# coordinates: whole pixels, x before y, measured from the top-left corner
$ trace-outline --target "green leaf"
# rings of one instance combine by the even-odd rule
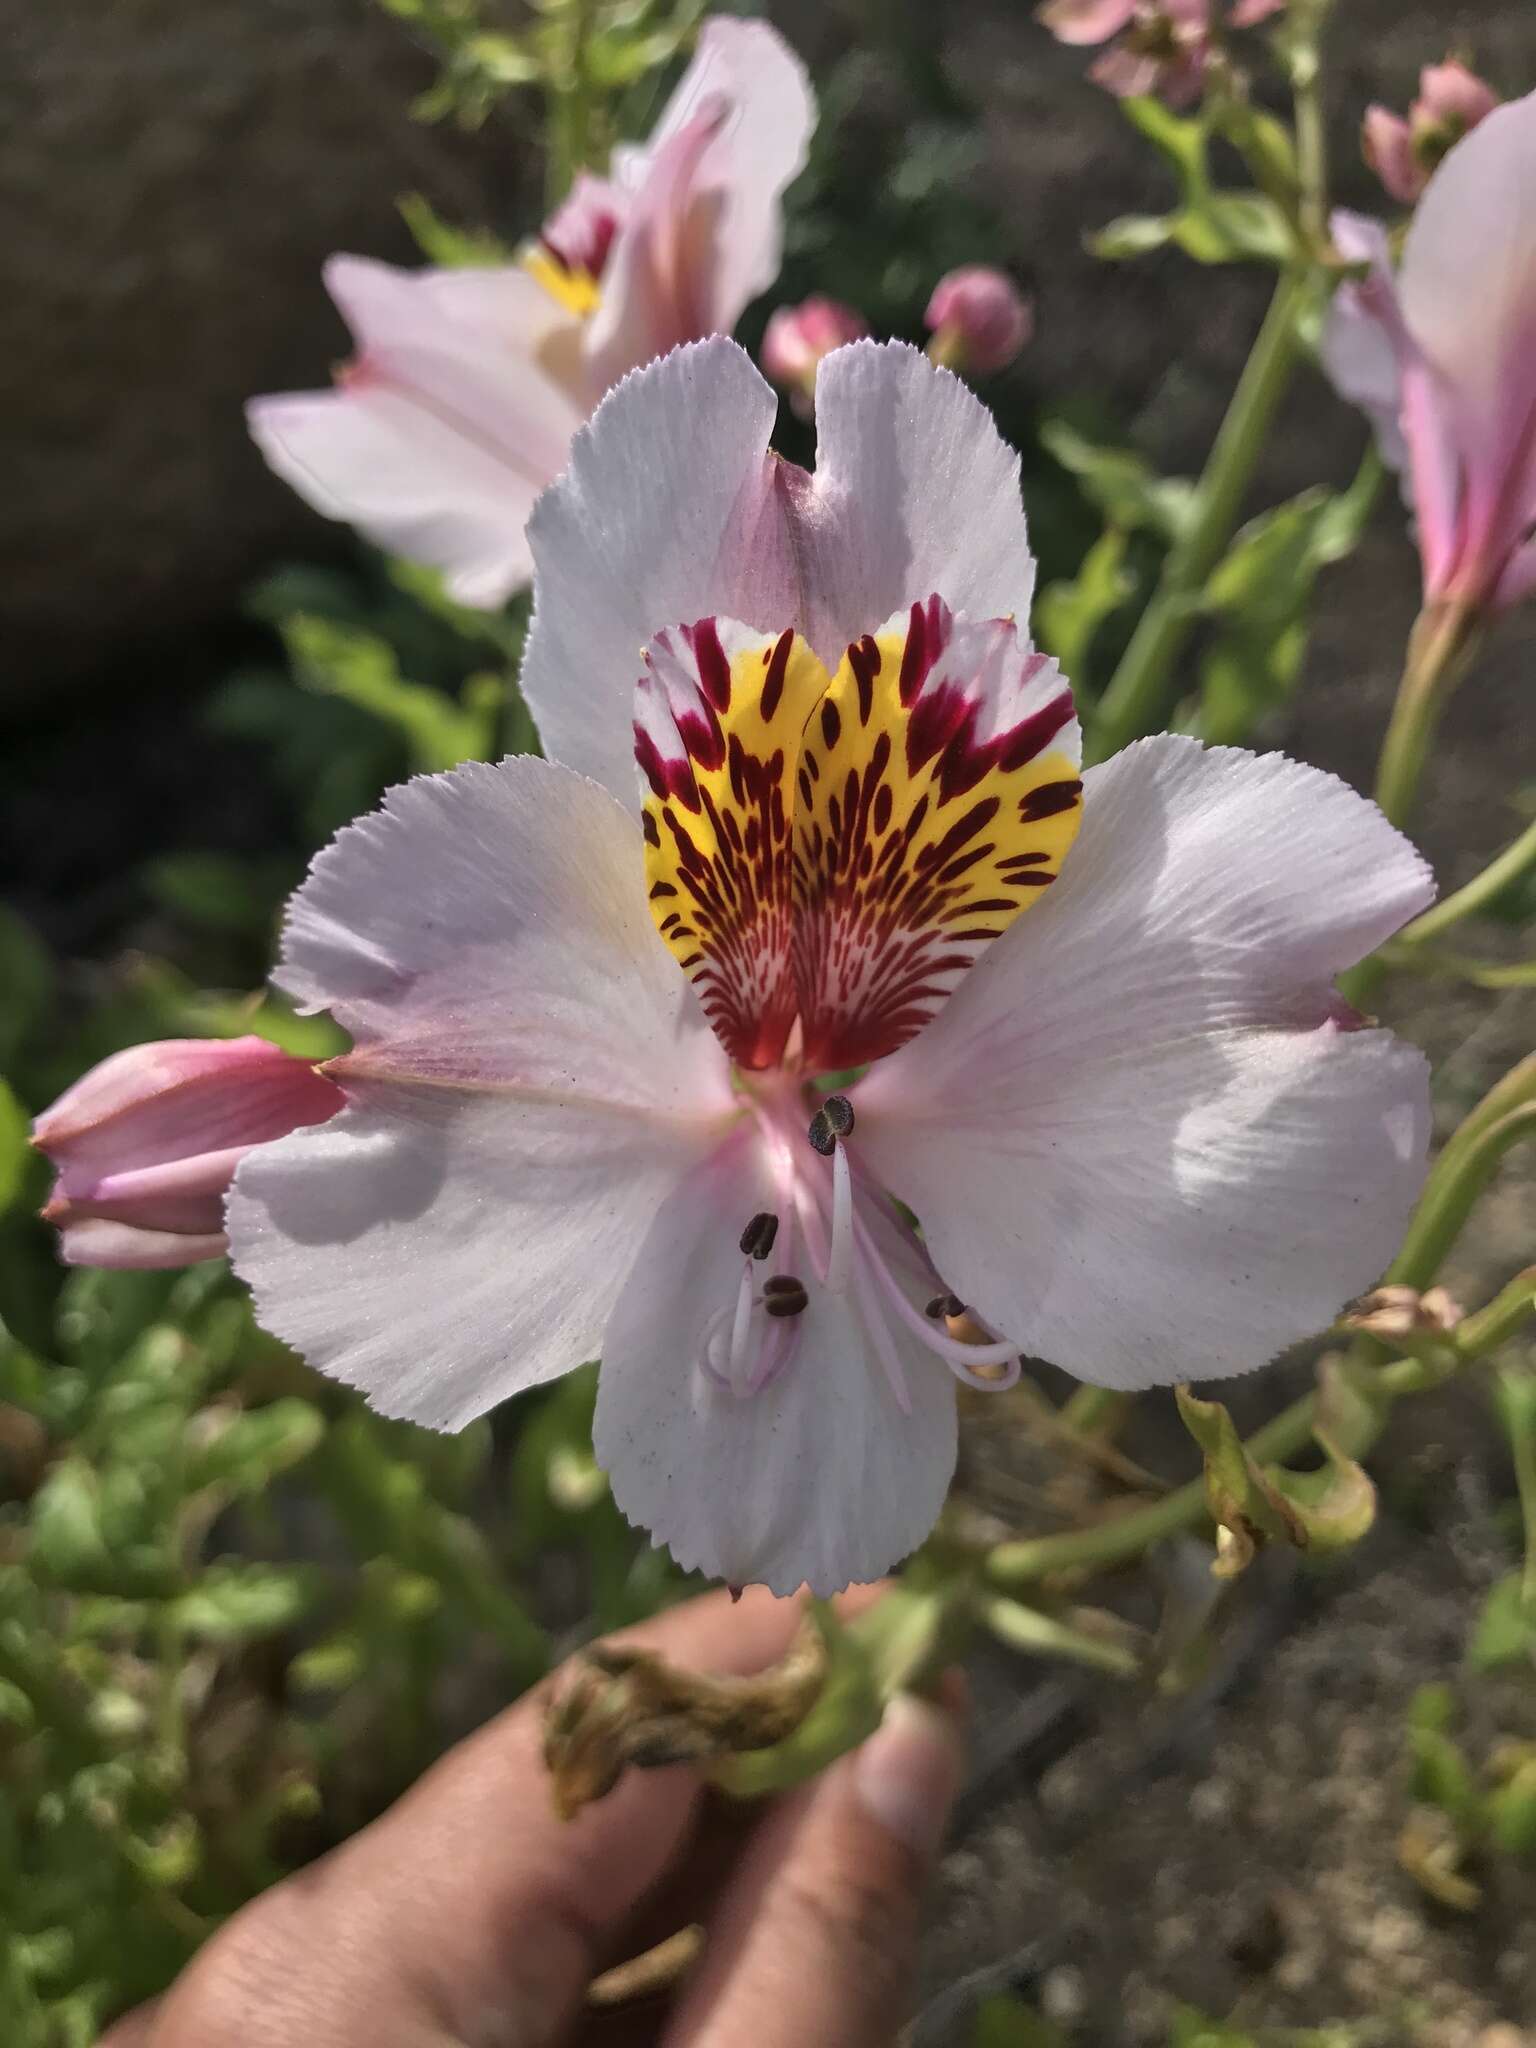
[[[1172,243],[1199,262],[1210,265],[1252,260],[1279,267],[1289,262],[1295,253],[1293,232],[1282,208],[1265,193],[1228,191],[1213,186],[1208,161],[1210,134],[1207,115],[1180,116],[1153,98],[1127,100],[1121,104],[1126,117],[1151,141],[1172,169],[1179,188],[1181,204],[1165,216],[1125,216],[1089,238],[1089,250],[1106,260],[1124,260]],[[1272,123],[1253,137],[1264,167],[1281,171],[1279,129]]]
[[[20,1199],[28,1183],[36,1156],[30,1145],[30,1120],[26,1111],[6,1081],[0,1076],[0,1212],[4,1212]]]
[[[230,1563],[209,1567],[196,1586],[169,1603],[168,1613],[175,1626],[190,1636],[215,1643],[233,1643],[276,1633],[295,1624],[313,1607],[324,1578],[318,1567],[277,1566]]]
[[[0,905],[0,1068],[11,1068],[19,1050],[50,1012],[54,994],[55,972],[51,955],[29,925],[14,913]]]
[[[1467,1650],[1467,1659],[1471,1669],[1483,1672],[1536,1657],[1536,1614],[1529,1610],[1524,1598],[1523,1574],[1517,1571],[1500,1578],[1484,1601]]]
[[[398,198],[398,209],[422,252],[430,263],[446,268],[499,266],[512,262],[513,254],[509,247],[489,231],[459,229],[444,221],[423,194],[411,193]]]
[[[150,891],[157,901],[191,924],[213,931],[241,934],[263,932],[273,922],[284,898],[302,877],[302,871],[287,861],[255,862],[213,853],[186,852],[153,859],[140,870]]]
[[[466,760],[489,758],[495,750],[494,721],[486,718],[483,706],[469,710],[441,691],[407,681],[401,676],[393,647],[376,635],[303,612],[285,617],[280,628],[299,682],[309,690],[337,695],[397,730],[407,745],[414,770],[427,774],[451,768]]]
[[[1037,2013],[1022,1999],[1012,1994],[1004,1993],[983,1999],[977,2007],[969,2048],[1070,2048],[1068,2035]]]
[[[1049,418],[1041,426],[1039,439],[1050,454],[1080,482],[1088,496],[1113,524],[1127,530],[1148,529],[1168,541],[1177,540],[1188,524],[1193,512],[1194,487],[1188,480],[1159,477],[1145,460],[1132,450],[1098,445],[1061,418]]]
[[[1280,1540],[1304,1548],[1307,1539],[1302,1517],[1275,1484],[1274,1477],[1251,1460],[1224,1404],[1199,1398],[1184,1384],[1174,1388],[1180,1416],[1203,1453],[1207,1502],[1221,1537],[1213,1570],[1220,1577],[1235,1576],[1249,1565],[1261,1541]]]
[[[1035,615],[1036,635],[1041,646],[1058,660],[1063,671],[1078,690],[1087,674],[1090,649],[1101,625],[1132,596],[1136,583],[1124,565],[1126,542],[1124,532],[1110,526],[1089,550],[1075,578],[1047,585],[1037,600]]]
[[[257,1409],[222,1418],[216,1409],[205,1418],[215,1429],[188,1454],[184,1476],[188,1492],[212,1485],[224,1486],[237,1493],[254,1495],[264,1490],[273,1478],[311,1454],[324,1434],[325,1420],[316,1406],[298,1397],[284,1397]]]
[[[1321,568],[1345,558],[1359,543],[1379,486],[1382,469],[1373,451],[1348,491],[1340,495],[1315,487],[1243,526],[1206,584],[1201,607],[1216,624],[1201,670],[1200,735],[1214,744],[1246,741],[1262,718],[1289,701],[1306,651],[1314,586]]]
[[[1494,1841],[1505,1853],[1524,1859],[1536,1858],[1536,1761],[1527,1761],[1519,1767],[1507,1783],[1498,1788],[1488,1799],[1488,1820]]]

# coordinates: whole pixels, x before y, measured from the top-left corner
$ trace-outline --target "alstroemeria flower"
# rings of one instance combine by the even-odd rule
[[[1411,205],[1423,192],[1433,171],[1453,145],[1482,121],[1501,102],[1490,86],[1456,59],[1422,69],[1419,92],[1405,120],[1380,103],[1369,106],[1362,124],[1363,155],[1392,197]]]
[[[341,254],[325,265],[325,282],[358,347],[333,391],[256,398],[248,407],[249,427],[268,464],[322,514],[349,522],[382,547],[444,571],[450,593],[468,606],[495,607],[530,578],[525,525],[537,494],[565,467],[572,435],[608,388],[628,371],[686,340],[733,329],[744,308],[774,280],[780,262],[782,193],[804,165],[815,109],[802,65],[770,25],[721,17],[702,25],[696,54],[645,148],[618,150],[607,180],[584,174],[518,265],[496,268],[407,270]]]
[[[907,347],[859,342],[822,362],[814,476],[770,453],[774,395],[732,342],[689,346],[624,382],[576,441],[571,469],[534,512],[535,612],[524,683],[555,762],[519,758],[410,783],[322,854],[288,917],[282,982],[306,1006],[332,1009],[356,1043],[334,1066],[348,1111],[246,1160],[229,1205],[233,1252],[266,1324],[387,1411],[449,1428],[600,1353],[595,1443],[620,1507],[690,1567],[783,1591],[874,1577],[928,1533],[955,1460],[955,1384],[1008,1385],[1025,1350],[1120,1388],[1243,1372],[1324,1323],[1386,1265],[1420,1181],[1428,1124],[1424,1060],[1344,1007],[1331,981],[1430,899],[1424,865],[1370,804],[1318,771],[1173,737],[1143,742],[1083,777],[1068,685],[1025,635],[1033,580],[1014,458],[966,387]]]
[[[1324,362],[1337,388],[1372,418],[1385,461],[1401,472],[1416,516],[1426,602],[1451,601],[1473,608],[1503,609],[1536,589],[1536,169],[1536,94],[1493,111],[1445,157],[1414,213],[1395,275],[1386,228],[1359,215],[1337,214],[1332,227],[1339,254],[1370,269],[1338,290],[1325,338]]]
[[[1091,67],[1092,79],[1120,98],[1157,94],[1174,106],[1189,105],[1201,95],[1213,46],[1221,27],[1219,0],[1049,0],[1036,11],[1040,20],[1060,42],[1075,46],[1112,45]],[[1227,27],[1253,27],[1281,10],[1287,0],[1236,0],[1226,15]]]

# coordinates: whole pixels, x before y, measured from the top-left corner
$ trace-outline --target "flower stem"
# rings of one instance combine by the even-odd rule
[[[1527,829],[1474,879],[1439,902],[1399,932],[1390,948],[1396,962],[1405,964],[1405,951],[1438,937],[1462,919],[1487,908],[1501,892],[1536,867],[1536,818]]]
[[[1377,802],[1392,823],[1403,827],[1414,804],[1424,768],[1444,706],[1467,665],[1476,636],[1479,615],[1460,603],[1445,602],[1427,606],[1419,615],[1411,635],[1403,674],[1379,761],[1375,792]]]
[[[546,210],[551,210],[566,196],[578,172],[587,166],[590,153],[592,102],[586,51],[592,25],[593,0],[569,0],[569,20],[567,44],[548,75],[549,141],[546,163]]]
[[[1089,749],[1092,759],[1102,759],[1161,724],[1168,710],[1169,678],[1193,627],[1203,586],[1229,543],[1248,484],[1299,357],[1297,315],[1306,287],[1306,272],[1294,268],[1283,273],[1200,479],[1190,524],[1167,554],[1157,587],[1094,714]]]

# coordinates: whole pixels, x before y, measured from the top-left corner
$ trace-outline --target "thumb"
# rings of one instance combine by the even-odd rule
[[[942,1705],[899,1695],[874,1736],[820,1781],[779,1808],[764,1822],[709,1923],[706,1951],[665,2035],[666,2048],[722,2048],[748,2040],[757,2048],[886,2048],[904,2018],[921,1899],[960,1779],[963,1751],[955,1716]]]

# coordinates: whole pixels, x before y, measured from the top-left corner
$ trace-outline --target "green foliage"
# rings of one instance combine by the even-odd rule
[[[1209,161],[1213,126],[1209,111],[1183,117],[1153,98],[1125,100],[1125,115],[1154,146],[1177,180],[1181,203],[1167,214],[1125,216],[1088,238],[1093,253],[1109,260],[1126,260],[1172,245],[1207,266],[1250,260],[1281,267],[1295,256],[1295,235],[1279,202],[1264,192],[1225,190],[1214,184]],[[1281,130],[1264,116],[1251,116],[1250,133],[1258,156],[1257,169],[1280,184],[1287,169],[1295,178]]]

